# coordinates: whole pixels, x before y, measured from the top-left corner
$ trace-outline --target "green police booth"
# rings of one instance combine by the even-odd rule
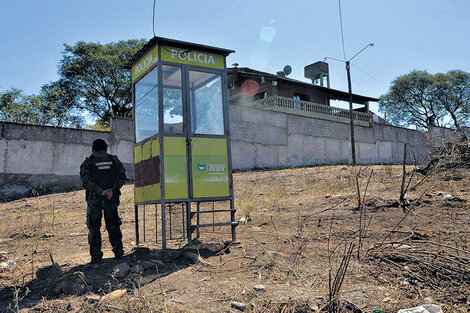
[[[214,230],[228,227],[234,241],[236,228],[232,176],[226,67],[226,57],[235,51],[159,37],[153,37],[126,65],[132,69],[133,111],[135,131],[134,159],[135,163],[135,221],[136,241],[139,245],[141,232],[146,242],[146,228],[155,228],[155,240],[165,248],[170,240],[186,241],[191,244],[194,231],[197,238],[204,228]]]

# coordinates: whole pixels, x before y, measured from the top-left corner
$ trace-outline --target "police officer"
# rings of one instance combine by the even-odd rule
[[[111,155],[107,153],[107,144],[103,139],[98,139],[93,142],[91,156],[85,159],[80,168],[80,176],[83,187],[86,189],[87,211],[87,218],[86,223],[89,230],[88,241],[90,246],[91,264],[97,264],[101,263],[103,254],[101,250],[101,235],[100,231],[103,212],[106,226],[108,232],[111,245],[116,258],[121,258],[124,254],[122,242],[122,234],[120,229],[121,221],[118,215],[117,209],[119,204],[120,189],[127,180],[124,167],[116,155]]]

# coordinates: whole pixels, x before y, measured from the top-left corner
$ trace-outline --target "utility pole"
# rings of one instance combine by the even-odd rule
[[[352,93],[351,79],[350,70],[350,61],[346,61],[346,67],[348,83],[349,101],[350,124],[350,129],[351,147],[352,165],[356,167],[356,161],[355,144],[354,127],[353,114]]]
[[[343,60],[335,58],[329,57],[325,57],[324,60],[331,59],[342,62],[345,62],[346,66],[347,76],[348,81],[349,101],[350,124],[351,151],[352,161],[352,165],[355,166],[357,165],[356,158],[355,144],[354,127],[353,111],[352,98],[352,87],[350,71],[350,61],[353,59],[363,51],[370,46],[374,46],[374,43],[369,43],[352,57],[348,60]]]

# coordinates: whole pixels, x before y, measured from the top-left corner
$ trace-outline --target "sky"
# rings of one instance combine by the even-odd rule
[[[304,66],[331,57],[343,59],[338,0],[162,0],[156,0],[155,19],[155,32],[158,36],[193,42],[235,50],[227,59],[227,66],[237,62],[240,66],[273,73],[282,70],[285,65],[290,65],[293,69],[289,77],[304,81]],[[350,58],[370,42],[375,43],[351,61],[352,88],[355,93],[376,98],[387,92],[391,82],[398,76],[414,70],[426,70],[431,73],[444,72],[455,69],[470,71],[470,0],[341,0],[342,19],[346,59]],[[153,38],[152,16],[153,0],[20,0],[0,0],[0,92],[13,88],[23,89],[27,94],[38,93],[42,85],[58,79],[57,70],[64,44],[72,45],[79,41],[107,43],[130,39]],[[347,91],[347,79],[344,63],[329,59],[331,88]],[[372,104],[371,109],[377,112],[377,105]]]

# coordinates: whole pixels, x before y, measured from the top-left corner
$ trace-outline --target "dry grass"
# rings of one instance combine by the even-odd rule
[[[128,287],[128,295],[104,307],[84,300],[84,296],[44,300],[36,305],[46,311],[59,311],[69,306],[76,307],[83,312],[117,311],[192,312],[236,312],[229,307],[232,300],[247,304],[246,312],[311,312],[326,305],[328,299],[329,271],[337,269],[348,245],[359,243],[359,225],[362,218],[361,258],[355,256],[351,260],[338,296],[367,312],[380,307],[384,312],[395,312],[401,308],[419,305],[430,300],[445,307],[445,312],[465,312],[469,310],[468,289],[437,290],[432,286],[410,279],[404,263],[397,267],[377,258],[369,248],[385,241],[401,240],[414,232],[428,236],[430,240],[464,250],[470,250],[468,205],[470,176],[462,170],[437,174],[414,189],[409,190],[406,197],[414,206],[409,213],[391,203],[399,200],[401,183],[401,166],[381,166],[361,167],[359,171],[347,166],[329,166],[271,171],[259,171],[234,174],[237,217],[248,216],[252,220],[236,229],[240,244],[230,247],[230,253],[211,257],[194,265],[181,267],[177,264],[171,273],[139,288]],[[16,264],[8,269],[0,269],[0,286],[19,286],[31,279],[31,272],[42,265],[50,265],[49,252],[53,255],[55,261],[67,268],[84,264],[89,260],[86,233],[84,192],[76,192],[36,197],[0,204],[0,250],[6,253],[0,255],[4,260],[16,260]],[[133,204],[133,186],[124,186],[120,209],[123,221],[123,239],[126,251],[130,251],[134,241]],[[202,233],[201,242],[215,242],[230,238],[228,229],[216,229],[214,233],[211,228]],[[357,209],[356,176],[362,195],[370,178],[362,216]],[[451,194],[465,201],[445,201],[443,194]],[[109,242],[104,241],[105,257],[111,257]],[[266,291],[256,291],[252,288],[260,283],[266,286]],[[411,187],[420,181],[421,175],[414,175]]]

